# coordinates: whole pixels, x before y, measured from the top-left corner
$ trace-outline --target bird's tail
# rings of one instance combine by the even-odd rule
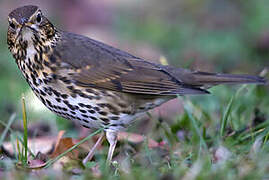
[[[192,73],[193,77],[193,82],[194,80],[195,84],[205,85],[209,85],[228,84],[265,84],[266,82],[265,78],[259,76],[245,75],[226,74],[211,73],[203,72],[194,72]]]

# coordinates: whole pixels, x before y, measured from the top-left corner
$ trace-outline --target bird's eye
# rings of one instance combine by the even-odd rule
[[[16,27],[14,23],[12,22],[9,23],[9,24],[12,29],[15,29]]]
[[[38,15],[37,13],[36,19],[37,23],[39,23],[43,20],[42,19],[40,12]]]

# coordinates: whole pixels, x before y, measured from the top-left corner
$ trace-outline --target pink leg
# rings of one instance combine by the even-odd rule
[[[106,137],[110,145],[109,148],[107,159],[107,164],[110,164],[113,156],[114,151],[116,146],[117,140],[117,132],[113,131],[106,131]]]
[[[104,135],[104,133],[102,133],[95,144],[92,148],[88,154],[83,160],[83,162],[82,160],[83,164],[85,164],[92,159],[93,156],[95,151],[97,148],[102,142]]]

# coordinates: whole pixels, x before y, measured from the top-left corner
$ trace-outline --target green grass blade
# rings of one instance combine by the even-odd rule
[[[18,160],[21,161],[22,160],[21,157],[21,151],[20,144],[18,138],[16,138],[17,149],[18,153]]]
[[[14,134],[16,133],[10,135],[10,136],[12,147],[14,154],[15,157],[18,163],[19,159],[18,152],[16,148],[16,140],[17,136]]]
[[[221,138],[223,138],[225,129],[226,129],[229,118],[231,114],[232,107],[234,103],[235,98],[237,98],[243,89],[244,89],[248,86],[245,84],[241,86],[236,92],[234,96],[232,96],[224,112],[224,114],[221,120],[221,123],[220,134],[219,134]]]
[[[226,108],[223,116],[221,120],[220,136],[221,137],[225,136],[224,135],[224,132],[226,128],[228,120],[230,116],[232,107],[234,100],[234,96],[232,96]]]
[[[14,121],[16,116],[16,114],[12,114],[9,120],[7,125],[6,125],[4,130],[1,136],[0,141],[0,146],[1,146],[6,136],[8,131],[10,128],[10,127]]]
[[[268,141],[269,137],[269,132],[268,130],[264,138],[263,143],[263,148],[264,150],[265,145]]]
[[[28,152],[28,139],[27,124],[27,116],[26,112],[25,99],[23,95],[22,100],[22,107],[23,123],[24,133],[23,137],[24,141],[24,148],[23,163],[25,165],[27,165],[28,159],[27,150]]]
[[[188,116],[191,121],[191,123],[194,128],[195,132],[199,138],[200,140],[200,144],[203,148],[204,146],[204,149],[208,151],[208,148],[204,138],[199,129],[198,125],[196,121],[196,119],[192,114],[192,107],[190,106],[191,102],[190,101],[186,101],[188,102],[184,103],[183,108],[184,106],[184,109]]]
[[[4,127],[8,129],[9,132],[10,130],[10,133],[15,135],[15,133],[20,143],[24,145],[23,137],[22,139],[18,134],[17,136],[17,132],[16,132],[9,127],[8,126],[7,124],[1,121],[0,120],[0,124],[4,126]],[[28,150],[29,154],[33,157],[35,157],[34,153],[28,148]],[[15,150],[14,152],[16,152]]]

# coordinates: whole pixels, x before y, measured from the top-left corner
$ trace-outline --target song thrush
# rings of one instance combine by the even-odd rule
[[[106,137],[110,145],[108,155],[108,161],[111,161],[113,153],[117,140],[117,132],[125,129],[135,119],[147,111],[179,95],[202,94],[208,94],[207,89],[213,85],[224,84],[254,83],[261,84],[265,83],[265,79],[259,76],[220,74],[195,71],[152,63],[123,51],[84,36],[63,31],[55,27],[42,13],[40,9],[36,6],[29,5],[17,8],[10,13],[8,17],[9,24],[7,38],[8,46],[20,70],[33,91],[46,107],[58,115],[78,122],[83,126],[89,128],[100,128],[105,127]],[[103,137],[101,136],[95,146],[84,160],[85,162],[92,157],[94,150]]]

